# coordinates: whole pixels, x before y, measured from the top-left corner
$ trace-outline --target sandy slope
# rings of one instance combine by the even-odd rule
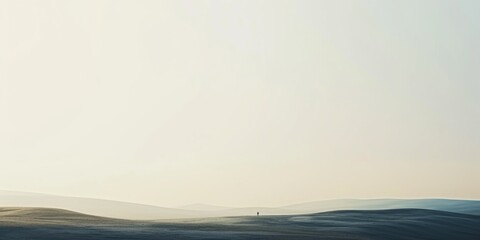
[[[92,216],[58,209],[16,208],[0,208],[0,239],[52,239],[67,239],[71,240],[88,239],[228,239],[378,239],[386,240],[429,239],[441,240],[445,239],[467,240],[480,239],[480,216],[421,209],[402,209],[371,211],[339,211],[305,215],[283,216],[236,217],[151,221],[136,221],[112,219]]]

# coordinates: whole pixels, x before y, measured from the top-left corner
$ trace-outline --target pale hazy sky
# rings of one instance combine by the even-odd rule
[[[480,1],[403,0],[393,1],[133,1],[0,1],[0,189],[111,199],[167,206],[173,206],[197,202],[236,206],[262,205],[272,206],[305,201],[335,198],[422,197],[480,198]]]

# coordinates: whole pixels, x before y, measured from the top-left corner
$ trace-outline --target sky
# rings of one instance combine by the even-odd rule
[[[108,199],[166,206],[200,203],[233,206],[270,206],[334,198],[421,198],[432,197],[480,199],[480,2],[475,0],[329,1],[106,1],[102,0],[72,1],[10,1],[0,0],[0,189]]]

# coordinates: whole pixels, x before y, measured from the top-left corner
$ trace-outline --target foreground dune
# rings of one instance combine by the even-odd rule
[[[239,239],[385,239],[433,239],[437,240],[448,239],[480,239],[480,216],[421,209],[402,209],[367,211],[339,211],[305,215],[283,216],[233,217],[176,220],[146,221],[138,221],[114,219],[99,217],[58,209],[32,208],[0,208],[0,239],[35,239],[44,240],[67,239],[71,240],[90,239]]]

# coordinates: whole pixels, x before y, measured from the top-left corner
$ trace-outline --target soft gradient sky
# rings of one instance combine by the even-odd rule
[[[480,199],[480,1],[403,0],[393,1],[278,1],[13,1],[0,1],[0,189],[27,191],[111,199],[167,206],[173,206],[198,202],[236,206],[262,205],[272,206],[305,201],[335,198],[432,197]]]

